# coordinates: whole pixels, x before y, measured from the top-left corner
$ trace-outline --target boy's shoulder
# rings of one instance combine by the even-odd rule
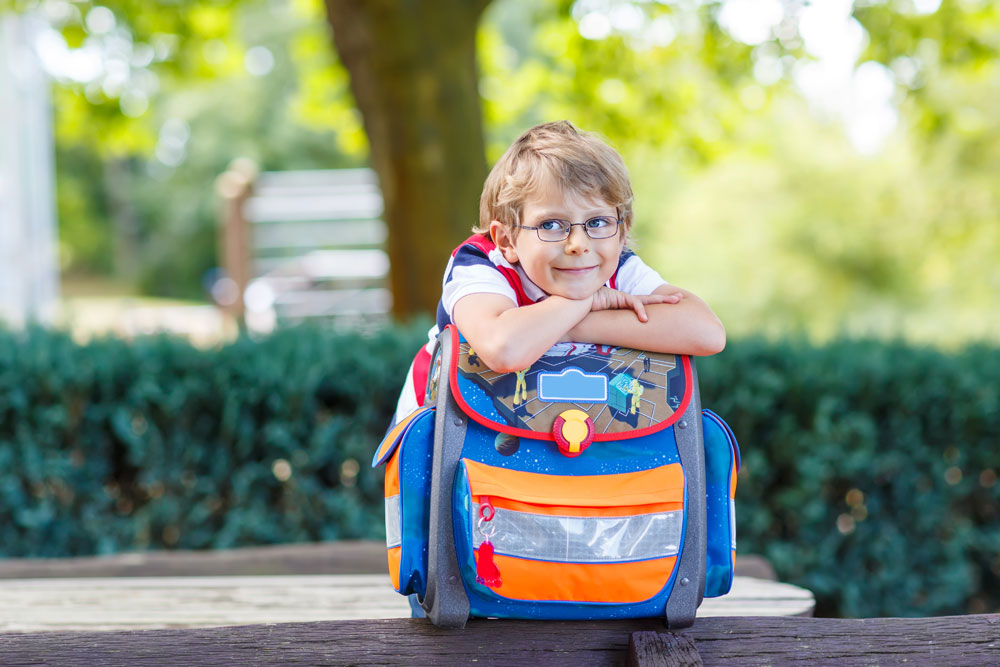
[[[507,264],[499,250],[490,238],[481,234],[474,234],[456,247],[451,254],[451,262],[453,266],[472,265],[482,265],[497,268]]]
[[[488,255],[493,250],[497,248],[491,237],[485,234],[478,233],[474,233],[455,248],[452,253],[453,256],[464,249],[468,251],[477,250],[484,254]]]

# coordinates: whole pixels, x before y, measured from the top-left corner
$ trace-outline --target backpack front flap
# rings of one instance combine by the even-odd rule
[[[556,428],[561,414],[571,411],[583,412],[593,432],[588,443],[637,438],[665,429],[678,421],[690,403],[693,389],[691,361],[688,356],[653,353],[618,347],[580,343],[558,343],[528,369],[514,373],[496,373],[481,362],[469,344],[454,337],[455,353],[449,375],[450,388],[461,409],[473,420],[500,433],[516,436],[557,441],[561,435]]]

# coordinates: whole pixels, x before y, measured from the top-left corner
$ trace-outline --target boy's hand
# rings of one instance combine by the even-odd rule
[[[673,304],[679,303],[683,296],[679,293],[665,295],[661,294],[639,295],[633,295],[617,290],[606,287],[602,287],[593,295],[591,311],[626,309],[634,310],[640,322],[647,322],[648,318],[645,308],[645,304],[656,304],[660,303]]]

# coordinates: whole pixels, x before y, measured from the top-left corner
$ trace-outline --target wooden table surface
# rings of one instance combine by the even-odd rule
[[[67,630],[125,630],[210,627],[217,626],[336,620],[404,618],[411,616],[407,600],[392,589],[387,575],[350,575],[218,576],[192,577],[122,577],[58,578],[7,580],[0,587],[0,632],[26,632]],[[811,592],[789,584],[738,576],[730,593],[724,597],[705,599],[698,616],[778,616],[811,615],[814,602]]]
[[[407,600],[392,589],[386,572],[385,544],[377,541],[346,541],[257,547],[228,550],[127,553],[108,556],[52,559],[0,559],[0,632],[141,630],[336,620],[406,618],[411,614]],[[734,589],[723,598],[705,599],[698,616],[811,616],[815,601],[809,590],[773,581],[773,571],[764,559],[743,555],[737,558]]]

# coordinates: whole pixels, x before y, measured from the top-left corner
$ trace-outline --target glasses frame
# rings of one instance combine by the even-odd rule
[[[620,227],[624,222],[616,210],[616,221],[615,233],[604,237],[593,237],[588,229],[587,225],[591,220],[610,218],[613,216],[595,216],[583,222],[573,223],[566,220],[555,218],[545,220],[542,222],[555,221],[566,223],[565,234],[561,239],[545,239],[541,237],[541,231],[545,231],[539,226],[530,226],[518,224],[516,226],[521,229],[534,230],[540,241],[550,243],[558,243],[566,241],[572,233],[572,227],[577,226],[581,226],[589,239],[594,240],[605,240],[618,237],[620,231]]]

